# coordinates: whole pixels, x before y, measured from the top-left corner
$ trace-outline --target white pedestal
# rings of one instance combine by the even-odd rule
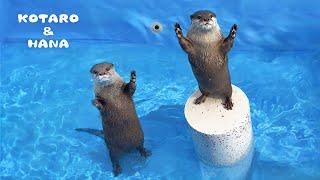
[[[236,163],[231,166],[221,167],[216,167],[204,164],[204,163],[200,161],[199,164],[201,171],[201,179],[204,180],[220,179],[227,180],[244,180],[248,179],[248,173],[251,167],[251,165],[254,153],[254,148],[252,145],[247,155],[242,159]]]
[[[250,115],[250,108],[248,99],[244,92],[239,88],[235,86],[232,86],[233,90],[232,101],[234,105],[232,110],[226,110],[221,103],[225,100],[217,97],[214,98],[208,97],[205,102],[199,105],[194,104],[195,99],[200,96],[200,92],[198,91],[193,94],[187,101],[185,108],[185,116],[191,128],[195,149],[199,157],[205,164],[217,166],[232,166],[246,156],[250,151],[253,139]]]

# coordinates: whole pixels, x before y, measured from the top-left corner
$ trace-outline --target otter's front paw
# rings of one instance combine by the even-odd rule
[[[182,37],[182,30],[180,26],[180,24],[176,23],[175,24],[175,31],[178,38]]]
[[[230,32],[230,36],[233,38],[235,38],[237,30],[237,28],[238,28],[236,24],[234,24],[231,28]]]
[[[99,101],[96,99],[92,99],[94,100],[91,100],[92,105],[96,107],[99,107],[101,105]]]
[[[91,101],[93,106],[97,107],[98,109],[102,109],[104,104],[104,101],[102,99],[96,98]]]
[[[136,82],[136,71],[132,70],[134,71],[131,71],[131,75],[130,80],[132,82]]]

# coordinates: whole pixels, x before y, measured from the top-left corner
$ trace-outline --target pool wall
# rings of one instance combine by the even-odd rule
[[[127,42],[135,43],[168,44],[177,45],[174,34],[173,27],[174,22],[180,22],[185,33],[190,23],[189,16],[192,12],[201,9],[209,9],[216,12],[220,26],[225,34],[229,33],[229,29],[234,22],[239,25],[238,35],[236,45],[236,50],[264,49],[279,50],[309,50],[316,49],[320,44],[320,38],[318,38],[320,13],[319,9],[320,2],[316,0],[307,0],[303,1],[293,0],[287,0],[279,1],[275,0],[253,1],[246,0],[240,1],[233,0],[225,1],[221,0],[199,1],[174,1],[169,0],[157,1],[153,0],[143,1],[109,1],[91,0],[90,2],[86,0],[68,1],[35,0],[31,1],[10,0],[2,0],[0,9],[2,14],[0,18],[1,25],[0,38],[4,41],[10,41],[14,40],[23,41],[27,38],[45,38],[42,34],[42,30],[45,25],[40,23],[32,24],[19,24],[17,20],[17,14],[22,13],[31,14],[50,13],[59,14],[63,13],[70,14],[75,13],[79,15],[80,19],[79,23],[75,24],[51,24],[50,27],[54,30],[56,39],[65,38],[77,40],[97,40]],[[158,34],[152,33],[149,28],[153,21],[158,21],[164,24],[164,29],[162,33]]]

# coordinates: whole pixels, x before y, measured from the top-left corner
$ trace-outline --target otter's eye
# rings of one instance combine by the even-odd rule
[[[211,13],[210,18],[213,18],[213,15]]]
[[[95,74],[97,74],[97,71],[95,70],[92,72]]]
[[[197,16],[197,19],[201,19],[201,16]]]

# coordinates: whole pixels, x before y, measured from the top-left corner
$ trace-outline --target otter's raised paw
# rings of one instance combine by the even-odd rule
[[[180,24],[179,23],[175,23],[175,29],[180,29],[181,30]]]
[[[130,81],[135,82],[136,82],[136,71],[132,70],[134,71],[131,71],[131,77]]]
[[[237,26],[235,23],[231,28],[230,32],[230,36],[233,38],[235,38],[237,30]]]
[[[206,97],[207,96],[202,94],[201,96],[197,98],[194,102],[194,104],[200,104],[204,102],[205,102],[206,98]]]
[[[232,110],[233,104],[231,100],[227,98],[223,104],[225,109],[230,110]]]
[[[121,165],[115,165],[113,168],[113,173],[115,177],[119,175],[120,173],[121,175],[122,169],[120,166]]]
[[[176,35],[180,38],[182,35],[182,28],[181,30],[180,24],[176,23],[175,24],[175,29]]]
[[[152,155],[152,152],[149,150],[145,148],[138,148],[139,152],[141,155],[142,156],[146,158]]]

